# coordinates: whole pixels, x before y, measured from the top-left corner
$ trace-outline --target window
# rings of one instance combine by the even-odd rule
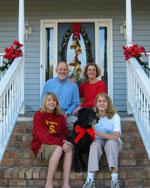
[[[47,42],[46,47],[46,57],[45,72],[45,79],[48,80],[48,79],[53,77],[53,67],[55,59],[54,54],[55,54],[54,51],[54,30],[51,26],[51,28],[46,28],[46,39],[47,37],[46,44]]]

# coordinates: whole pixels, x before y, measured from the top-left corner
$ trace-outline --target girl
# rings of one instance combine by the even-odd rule
[[[97,64],[93,63],[88,63],[85,68],[83,74],[85,78],[86,81],[81,84],[79,88],[79,90],[80,96],[82,100],[82,104],[74,110],[73,114],[77,114],[80,108],[85,107],[90,107],[90,108],[94,106],[94,102],[97,95],[97,94],[102,93],[107,93],[107,87],[105,82],[101,80],[98,80],[98,76],[99,77],[101,73],[100,69]]]
[[[121,150],[122,146],[120,138],[121,132],[121,127],[120,118],[113,106],[110,98],[107,94],[101,93],[96,97],[95,106],[94,108],[99,119],[98,123],[95,125],[95,129],[96,141],[95,141],[91,144],[90,149],[88,165],[88,173],[86,181],[84,185],[83,184],[83,188],[95,188],[94,177],[94,172],[99,170],[99,161],[104,150],[106,154],[109,167],[109,168],[112,172],[111,177],[111,188],[119,188],[118,177],[118,152]]]
[[[37,157],[38,159],[48,161],[49,163],[47,177],[46,184],[45,188],[53,188],[53,178],[61,157],[64,152],[64,156],[63,171],[64,169],[63,178],[63,183],[62,188],[70,188],[69,181],[72,159],[72,144],[66,140],[66,139],[68,132],[66,126],[66,122],[64,117],[59,109],[58,101],[54,93],[47,93],[44,98],[43,107],[40,111],[35,112],[33,120],[33,131],[32,129],[33,138],[31,146],[34,153]]]

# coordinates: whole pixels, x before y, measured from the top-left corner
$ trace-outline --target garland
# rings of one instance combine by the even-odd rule
[[[143,56],[141,55],[146,55],[147,57],[146,51],[144,47],[137,44],[133,44],[132,46],[123,46],[123,52],[125,60],[128,61],[131,57],[132,59],[132,57],[136,59],[139,64],[145,69],[149,71],[150,69],[148,63],[149,62],[143,62],[141,58]]]
[[[16,40],[15,39],[12,45],[9,46],[11,47],[6,47],[4,50],[5,54],[3,56],[3,64],[4,65],[0,66],[0,72],[2,72],[9,68],[9,67],[13,62],[15,58],[23,56],[23,53],[21,49],[20,49],[23,45]]]
[[[126,61],[131,58],[133,57],[136,58],[140,59],[140,58],[143,52],[146,56],[146,52],[144,47],[137,44],[132,44],[134,45],[127,47],[129,46],[123,46],[123,50],[124,56]]]

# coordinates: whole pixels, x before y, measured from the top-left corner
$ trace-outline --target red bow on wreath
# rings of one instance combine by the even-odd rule
[[[81,25],[82,24],[76,23],[74,24],[72,24],[73,40],[75,38],[80,39]]]
[[[95,132],[93,128],[89,128],[85,129],[78,125],[75,127],[75,131],[77,135],[75,139],[75,144],[77,144],[82,137],[83,137],[86,132],[90,135],[93,140],[95,140]]]

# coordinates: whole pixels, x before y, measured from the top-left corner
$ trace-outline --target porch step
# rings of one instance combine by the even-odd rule
[[[1,179],[1,186],[5,187],[9,187],[13,186],[18,187],[31,187],[33,188],[34,186],[39,187],[44,187],[46,176],[46,167],[13,167],[9,168],[2,168],[0,169]],[[119,168],[120,182],[121,187],[140,187],[148,185],[149,186],[150,181],[148,180],[149,172],[149,167],[147,167],[143,169],[143,167],[125,167],[123,168]],[[109,187],[110,185],[110,174],[108,171],[108,167],[107,169],[103,169],[101,173],[97,173],[96,176],[96,187]],[[70,178],[72,187],[73,186],[78,186],[78,188],[82,186],[84,182],[86,177],[86,173],[84,172],[79,174],[79,173],[72,172]],[[56,173],[54,182],[55,186],[59,186],[61,182],[62,178],[62,174],[60,171]],[[3,178],[3,183],[2,181]]]
[[[8,146],[1,164],[0,171],[0,188],[5,187],[15,188],[19,187],[26,188],[40,188],[44,187],[46,177],[47,169],[47,164],[39,162],[34,156],[31,151],[30,145],[32,138],[32,133],[31,135],[32,127],[32,120],[26,121],[17,122],[14,130],[9,142]],[[133,187],[140,188],[144,187],[150,188],[150,161],[149,161],[136,126],[135,122],[130,120],[122,120],[122,133],[123,147],[123,151],[120,155],[119,162],[119,174],[120,184],[122,188],[128,188]],[[100,164],[101,168],[100,172],[96,174],[96,187],[106,188],[110,186],[110,173],[107,166],[106,158],[104,156]],[[86,172],[80,173],[76,173],[72,171],[71,176],[70,176],[72,188],[79,188],[84,183],[86,176]],[[60,165],[57,173],[56,174],[54,183],[57,188],[61,185],[62,175],[62,166]]]

